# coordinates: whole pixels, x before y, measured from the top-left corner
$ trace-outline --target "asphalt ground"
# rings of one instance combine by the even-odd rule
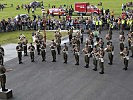
[[[101,75],[102,74],[99,74],[100,69],[98,66],[98,71],[96,72],[92,70],[94,66],[93,65],[92,60],[91,58],[90,64],[90,68],[86,68],[82,67],[85,65],[84,59],[84,55],[82,52],[80,55],[80,64],[79,66],[75,66],[75,61],[74,56],[71,50],[71,47],[69,47],[68,64],[64,64],[63,61],[63,56],[61,55],[57,55],[57,62],[52,62],[51,63],[52,59],[49,47],[47,47],[46,63],[41,61],[41,56],[35,55],[35,62],[30,62],[30,57],[23,57],[23,64],[19,65],[18,63],[18,59],[16,58],[6,62],[5,65],[6,68],[11,68],[14,70],[12,71],[7,73],[7,85],[6,83],[7,88],[9,88],[13,89],[13,93],[14,97],[10,100],[133,100],[133,58],[129,58],[129,67],[127,71],[121,70],[124,66],[123,61],[120,57],[119,52],[119,31],[113,31],[113,38],[112,40],[115,48],[113,65],[108,65],[108,57],[106,52],[105,59],[105,74]],[[102,31],[102,33],[101,37],[105,37],[106,32],[108,31]],[[81,48],[85,47],[81,44]],[[126,31],[125,34],[127,33]]]

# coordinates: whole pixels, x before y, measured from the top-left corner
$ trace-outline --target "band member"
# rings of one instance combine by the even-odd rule
[[[0,65],[3,65],[4,61],[4,49],[5,48],[1,47],[1,43],[0,45]]]
[[[83,36],[84,30],[82,28],[80,31],[80,39],[82,45],[83,43]]]
[[[61,44],[61,39],[62,35],[60,31],[60,30],[59,28],[57,32],[55,32],[55,36],[56,44],[57,42]]]
[[[24,36],[23,43],[24,55],[24,56],[28,56],[27,53],[27,45],[28,41]]]
[[[129,52],[128,47],[125,47],[123,51],[121,52],[120,53],[120,54],[122,57],[123,58],[125,67],[124,66],[123,70],[127,70],[128,68],[129,55]]]
[[[128,44],[130,50],[131,48],[132,35],[130,31],[128,34]]]
[[[103,39],[101,37],[98,42],[98,46],[99,48],[103,48],[104,44]]]
[[[112,38],[112,30],[110,30],[109,29],[108,34],[107,33],[105,37],[109,42]]]
[[[90,58],[89,48],[88,45],[85,45],[85,47],[82,51],[84,52],[85,56],[84,55],[85,63],[86,63],[85,68],[89,68],[89,64]]]
[[[75,35],[72,39],[72,43],[73,49],[77,43],[77,40]]]
[[[79,50],[77,45],[75,45],[74,49],[73,49],[76,62],[75,66],[76,65],[79,65]]]
[[[13,70],[11,69],[7,69],[2,65],[0,65],[0,79],[2,91],[8,91],[8,88],[7,90],[5,86],[6,84],[6,74],[5,73]]]
[[[105,47],[105,51],[109,52],[108,53],[108,57],[110,62],[107,64],[112,65],[113,64],[113,60],[114,50],[114,45],[113,47],[112,42],[108,42],[107,47],[106,49]]]
[[[16,45],[16,50],[18,54],[19,65],[20,64],[22,64],[22,47],[20,43],[18,43],[17,47]]]
[[[122,52],[124,49],[124,42],[125,38],[123,34],[120,34],[119,38],[120,42],[120,51]]]
[[[92,52],[90,53],[92,53],[93,61],[94,69],[92,70],[97,71],[98,59],[98,54],[99,56],[98,51],[96,47],[94,47]]]
[[[31,62],[34,62],[34,54],[35,48],[32,44],[31,42],[30,45],[28,48],[28,49],[30,52]]]
[[[76,43],[79,50],[80,52],[80,38],[77,38],[77,43]]]
[[[131,43],[131,53],[132,53],[131,57],[133,57],[133,38],[132,36]]]
[[[61,38],[60,34],[57,34],[56,39],[56,45],[58,54],[60,55],[61,49]]]
[[[53,57],[53,61],[51,62],[56,62],[56,52],[55,47],[56,49],[56,42],[55,44],[54,40],[52,40],[52,43],[50,47],[52,56]]]
[[[71,39],[72,40],[73,28],[72,28],[68,30],[69,42],[70,45],[72,43]]]
[[[98,73],[103,74],[104,74],[104,57],[105,53],[103,48],[100,48],[99,53],[99,65],[101,69],[102,70]]]
[[[36,47],[38,55],[40,55],[40,44],[41,46],[39,39],[37,39],[35,40],[36,46]]]
[[[25,36],[23,35],[25,34],[20,34],[19,39],[18,39],[21,44],[23,43],[23,40]]]
[[[65,63],[67,64],[68,54],[68,45],[67,47],[66,43],[64,43],[64,48],[62,50],[63,54],[64,62]]]
[[[46,44],[44,43],[43,42],[40,48],[42,58],[42,62],[46,60]]]

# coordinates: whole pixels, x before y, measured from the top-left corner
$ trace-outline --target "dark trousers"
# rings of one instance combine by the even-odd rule
[[[122,43],[120,43],[120,51],[122,52],[124,49],[124,44]]]
[[[34,52],[30,52],[31,62],[34,62]]]
[[[45,61],[46,57],[46,52],[45,51],[41,51],[42,61]]]
[[[57,51],[60,56],[61,47],[59,44],[57,47]]]
[[[85,55],[84,60],[85,58],[86,67],[89,67],[90,57],[89,59],[88,55]]]
[[[67,63],[67,61],[68,55],[65,53],[63,53],[64,62]]]
[[[93,68],[97,70],[97,66],[98,60],[95,58],[93,58],[93,64],[95,67]]]
[[[76,54],[75,55],[76,64],[79,64],[79,56],[80,55]]]
[[[56,52],[57,51],[53,50],[50,52],[52,53],[53,61],[56,61]]]
[[[133,58],[133,46],[131,46],[131,50],[132,56]]]
[[[99,65],[101,69],[101,72],[104,72],[104,62],[99,61]]]
[[[25,45],[24,48],[24,56],[27,56],[27,45]]]
[[[0,56],[0,65],[3,65],[4,61],[4,57],[2,56]]]
[[[37,49],[38,55],[40,55],[40,45],[36,45]]]
[[[5,91],[6,87],[5,89],[6,79],[6,75],[4,74],[0,76],[1,78],[1,85],[2,91]]]
[[[20,64],[22,61],[22,52],[18,52],[18,58]]]
[[[113,62],[113,57],[112,53],[108,53],[108,55],[110,63],[111,65]]]
[[[128,61],[125,57],[124,60],[124,64],[126,69],[128,66]]]

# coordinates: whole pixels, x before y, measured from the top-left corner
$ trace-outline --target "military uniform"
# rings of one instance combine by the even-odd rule
[[[71,45],[72,41],[71,43],[72,37],[73,29],[69,29],[71,30],[68,30],[69,42]]]
[[[76,45],[73,50],[74,51],[75,61],[76,59],[76,64],[74,65],[79,65],[79,50],[77,46],[78,45]]]
[[[131,41],[132,37],[130,31],[128,34],[128,45],[130,50],[131,48],[131,43],[132,39]]]
[[[101,48],[103,48],[104,44],[103,40],[104,39],[100,38],[98,43],[98,47]]]
[[[53,61],[51,62],[56,62],[56,52],[55,47],[56,49],[56,42],[55,44],[54,40],[52,40],[52,43],[50,47],[52,56],[53,57]]]
[[[55,36],[56,42],[57,51],[60,56],[61,48],[61,44],[60,46],[61,42],[61,38],[62,36],[60,32],[56,32]]]
[[[131,53],[132,53],[131,57],[133,57],[133,38],[132,36],[131,43]]]
[[[113,64],[113,60],[114,50],[114,45],[113,47],[112,42],[110,42],[108,46],[107,44],[107,48],[105,48],[105,51],[109,52],[108,53],[108,57],[110,62],[108,64],[112,65]]]
[[[2,91],[7,91],[9,90],[5,88],[6,80],[6,75],[5,74],[6,70],[4,66],[0,66],[0,78]]]
[[[38,55],[40,55],[40,41],[38,40],[34,41],[36,42],[36,47]]]
[[[77,40],[75,36],[72,38],[72,43],[73,49],[77,43]]]
[[[64,61],[64,63],[67,63],[68,55],[68,47],[65,42],[65,45],[63,49],[62,49]]]
[[[104,74],[104,53],[105,55],[103,48],[100,48],[99,53],[99,65],[101,69],[102,70],[98,73],[103,74]]]
[[[79,52],[80,50],[80,39],[78,37],[77,42],[77,44],[76,42]]]
[[[4,61],[4,50],[0,45],[0,65],[3,65]]]
[[[31,44],[28,48],[28,49],[30,52],[31,62],[34,62],[34,54],[35,48],[32,44],[31,42]],[[40,49],[40,48],[39,47],[39,49]]]
[[[83,51],[85,56],[84,55],[85,63],[86,63],[85,68],[88,68],[89,67],[90,55],[88,46],[86,44],[86,47],[81,51]]]
[[[81,33],[80,38],[81,44],[83,44],[83,33]]]
[[[98,52],[96,48],[93,48],[93,51],[90,53],[92,53],[93,61],[94,69],[92,70],[97,71],[98,59]]]
[[[124,42],[125,38],[124,35],[120,35],[119,37],[120,41],[120,51],[122,52],[124,49]]]
[[[27,51],[27,46],[28,40],[25,38],[23,42],[24,55],[24,56],[28,56]]]
[[[124,66],[123,70],[127,70],[128,68],[129,55],[129,52],[127,47],[126,46],[122,52],[120,52],[120,54],[123,58],[125,67]]]
[[[46,44],[42,44],[40,48],[41,51],[42,61],[45,61],[46,59]]]
[[[59,56],[61,51],[61,47],[60,43],[56,43],[56,45],[58,54]]]
[[[20,43],[19,43],[17,47],[16,45],[16,48],[18,55],[19,64],[23,63],[22,62],[22,47]]]
[[[56,62],[56,53],[55,46],[51,45],[50,48],[51,48],[51,52],[53,59],[52,63],[53,62]]]

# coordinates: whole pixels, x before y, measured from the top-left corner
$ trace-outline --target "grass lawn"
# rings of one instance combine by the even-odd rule
[[[59,5],[65,5],[63,4],[69,5],[73,5],[74,7],[74,3],[77,2],[88,2],[92,4],[96,5],[101,1],[103,4],[103,8],[106,9],[109,8],[110,10],[114,10],[115,15],[118,16],[121,14],[121,7],[122,3],[126,4],[124,3],[128,2],[132,0],[36,0],[38,1],[42,1],[44,2],[44,6],[45,6],[47,10],[48,8],[47,9],[49,3],[51,5],[57,5],[55,6],[59,7]],[[7,19],[9,17],[14,17],[19,14],[25,14],[28,12],[23,9],[19,10],[17,10],[15,9],[18,4],[21,6],[21,4],[28,4],[33,1],[35,0],[0,0],[0,4],[1,3],[7,4],[7,8],[5,8],[3,12],[1,10],[0,13],[0,21],[3,18]],[[41,10],[42,9],[38,8],[35,13],[38,15],[41,15]],[[12,4],[14,4],[14,7],[12,8],[9,6]],[[100,7],[98,8],[102,8],[102,7]],[[32,16],[32,14],[29,15]]]
[[[0,44],[4,44],[13,43],[17,43],[18,42],[18,38],[21,33],[23,33],[25,35],[29,42],[32,42],[32,32],[34,31],[16,31],[14,32],[0,33]],[[50,31],[47,32],[46,30],[47,38],[47,40],[51,40],[54,39],[54,32]],[[62,32],[62,36],[66,36],[67,34],[67,32]],[[42,30],[41,33],[42,34],[43,34]]]

